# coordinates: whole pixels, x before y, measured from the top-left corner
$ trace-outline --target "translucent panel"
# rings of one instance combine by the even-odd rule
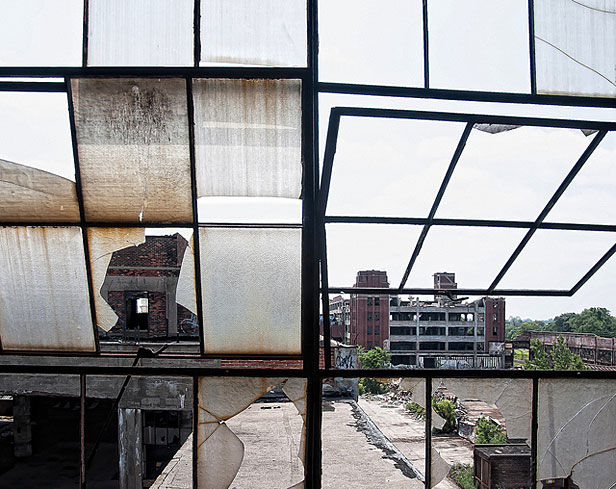
[[[531,239],[499,284],[499,288],[541,288],[568,289],[574,286],[585,274],[616,242],[616,236],[612,233],[548,230],[538,230]]]
[[[197,201],[199,221],[206,223],[259,223],[263,224],[270,223],[302,224],[302,201],[298,199],[267,197],[202,197]]]
[[[304,440],[303,419],[305,415],[305,379],[261,378],[216,378],[199,378],[199,411],[197,441],[199,449],[197,454],[198,480],[199,487],[213,489],[230,487],[232,481],[239,487],[251,487],[257,480],[261,485],[266,479],[268,487],[286,488],[303,479]],[[270,403],[261,409],[250,405],[262,396],[278,387],[282,387],[282,393],[292,398],[297,409],[292,409],[289,403]]]
[[[83,0],[60,0],[52,2],[44,0],[31,0],[27,2],[18,2],[6,1],[2,2],[2,16],[0,20],[0,65],[7,66],[81,66],[82,59]]]
[[[62,177],[40,170],[11,162],[0,160],[0,197],[3,207],[3,221],[27,221],[34,222],[44,220],[79,221],[80,217],[76,194],[75,183]]]
[[[402,277],[422,229],[420,226],[365,224],[330,224],[326,226],[329,280],[329,286],[349,287],[354,285],[358,270],[382,270],[387,272],[388,280],[392,287],[397,287]]]
[[[434,226],[429,231],[420,253],[409,276],[407,287],[433,287],[434,283],[433,277],[434,273],[445,270],[455,271],[459,288],[485,288],[489,286],[527,231],[526,229],[491,228],[477,227],[470,228],[447,226]]]
[[[6,228],[0,228],[0,269],[4,270],[0,276],[0,339],[4,350],[34,350],[95,351],[95,346],[90,307],[82,236],[80,228]]]
[[[301,352],[300,324],[301,312],[301,229],[202,228],[200,232],[200,245],[205,352],[209,353],[296,354]]]
[[[89,0],[89,11],[88,66],[99,65],[118,66],[135,65],[158,66],[163,65],[180,66],[193,66],[193,15],[194,3],[190,0],[176,0],[172,2],[164,0],[135,0],[128,2],[121,0]]]
[[[249,0],[209,0],[201,2],[201,65],[252,65],[275,66],[307,66],[307,13],[305,1],[263,0],[256,2]]]
[[[124,343],[150,339],[172,338],[176,341],[198,341],[199,331],[196,309],[194,256],[191,229],[155,229],[119,229],[91,228],[89,231],[98,324],[105,332],[104,339],[120,340]]]
[[[195,115],[195,130],[198,196],[249,196],[298,198],[301,192],[302,167],[301,148],[301,82],[297,80],[246,80],[203,79],[194,81]]]
[[[473,130],[455,170],[436,215],[443,218],[516,219],[534,221],[542,210],[590,142],[579,130],[532,127],[521,127],[517,129],[494,134]]]
[[[535,21],[535,42],[537,85],[537,91],[541,93],[552,93],[609,96],[616,96],[616,74],[614,68],[616,64],[616,0],[588,0],[563,2],[556,0],[537,0],[534,5]]]
[[[609,133],[597,149],[593,153],[582,169],[547,216],[546,221],[557,222],[577,222],[599,224],[616,224],[616,190],[614,182],[614,161],[616,161],[616,133]]]
[[[528,16],[528,5],[518,0],[505,0],[497,3],[483,0],[440,0],[428,2],[428,21],[430,65],[430,88],[438,88],[519,92],[530,92]]]
[[[319,5],[319,76],[321,81],[420,87],[424,87],[423,33],[422,0],[414,0],[405,2],[369,0],[359,2],[351,0],[323,2]]]
[[[342,117],[333,167],[327,209],[328,215],[369,215],[427,217],[464,129],[465,123]]]
[[[537,472],[538,480],[567,478],[581,488],[595,488],[612,487],[616,478],[615,449],[616,427],[614,420],[616,413],[616,382],[609,380],[540,379],[539,388],[538,421],[538,449]]]
[[[0,92],[0,132],[2,136],[0,147],[0,159],[42,170],[75,181],[75,173],[66,93],[32,93]]]
[[[93,221],[138,222],[186,222],[192,220],[191,188],[188,136],[188,122],[185,81],[180,79],[81,79],[72,81],[79,155],[86,217]]]

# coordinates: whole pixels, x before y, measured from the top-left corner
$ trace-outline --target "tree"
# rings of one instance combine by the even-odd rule
[[[449,433],[454,431],[456,427],[456,419],[455,402],[447,399],[439,399],[435,396],[433,396],[432,401],[432,406],[435,412],[445,420],[445,424],[441,430],[444,433]]]
[[[565,332],[569,332],[573,331],[573,327],[571,323],[571,319],[578,315],[574,313],[570,312],[568,313],[564,313],[554,318],[551,324],[552,331]]]
[[[358,356],[362,369],[375,369],[386,368],[390,366],[391,356],[387,351],[380,347],[376,347],[367,351],[360,348]],[[364,378],[361,382],[365,391],[375,394],[385,393],[387,389],[385,385],[373,378]]]
[[[529,370],[551,370],[550,356],[546,352],[544,348],[542,343],[538,340],[530,340],[530,353],[529,358],[524,365],[524,369]]]
[[[501,444],[506,443],[507,439],[502,427],[492,420],[482,416],[477,422],[475,428],[475,444]]]
[[[580,313],[575,315],[569,319],[569,323],[572,327],[572,331],[583,333],[593,333],[599,336],[612,337],[616,337],[616,318],[613,317],[608,309],[597,307],[585,309]]]
[[[542,343],[538,340],[531,340],[530,347],[530,358],[524,363],[524,369],[529,370],[586,370],[587,368],[579,355],[575,354],[568,348],[562,335],[559,335],[555,344],[550,353],[546,352]]]

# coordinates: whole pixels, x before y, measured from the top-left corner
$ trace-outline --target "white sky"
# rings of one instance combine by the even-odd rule
[[[464,125],[453,123],[344,118],[341,125],[328,209],[329,214],[426,217]],[[436,217],[486,218],[534,220],[591,139],[574,130],[522,128],[493,136],[473,130]],[[526,92],[529,88],[526,2],[515,0],[493,2],[442,0],[430,3],[431,83],[433,87]],[[329,81],[415,86],[423,86],[421,0],[320,0],[320,78]],[[27,1],[0,0],[0,65],[81,65],[82,0]],[[65,94],[0,93],[0,158],[44,169],[75,180]],[[460,287],[487,287],[525,232],[521,229],[432,228],[406,286],[430,288],[434,271],[454,271]],[[500,286],[505,287],[570,288],[614,242],[614,234],[555,231],[538,231]],[[330,285],[352,286],[357,269],[386,269],[393,286],[397,286],[421,228],[412,226],[360,225],[329,225],[328,230]],[[616,156],[616,134],[606,139],[546,219],[550,221],[616,224],[616,190],[614,183]],[[614,120],[614,110],[420,100],[323,94],[320,98],[320,148],[322,153],[331,106],[359,106],[600,120]],[[613,290],[616,261],[614,257],[572,298],[507,298],[507,314],[543,319],[593,306],[602,306],[616,312]],[[199,203],[200,216],[223,216],[220,220],[235,220],[249,212],[248,220],[299,221],[299,203],[281,199],[251,203],[219,199]]]

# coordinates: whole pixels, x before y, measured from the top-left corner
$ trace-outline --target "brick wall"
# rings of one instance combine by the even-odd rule
[[[363,296],[352,295],[350,300],[351,316],[350,320],[351,338],[351,344],[360,345],[366,349],[378,346],[383,347],[384,341],[389,337],[389,296]],[[375,270],[357,272],[355,287],[385,288],[389,286],[386,272]],[[378,326],[379,333],[375,334]]]

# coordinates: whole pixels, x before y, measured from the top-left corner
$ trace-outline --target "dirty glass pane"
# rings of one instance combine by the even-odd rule
[[[528,33],[528,7],[526,3],[518,0],[509,0],[497,2],[470,0],[439,0],[428,2],[428,20],[430,67],[430,88],[437,88],[517,92],[530,92]]]
[[[616,62],[616,2],[612,0],[587,0],[579,1],[537,0],[534,5],[535,21],[535,43],[537,82],[537,92],[542,93],[552,93],[578,95],[616,96],[616,77],[614,69]]]
[[[0,309],[0,339],[4,350],[94,351],[95,347],[88,291],[82,236],[80,228],[5,227],[0,229]]]
[[[429,231],[421,251],[407,280],[407,287],[434,287],[433,273],[444,270],[455,270],[458,287],[463,288],[487,288],[498,273],[527,231],[523,229],[475,227],[433,226]]]
[[[356,284],[358,270],[378,270],[387,272],[387,282],[393,287],[397,287],[402,277],[422,229],[422,226],[406,225],[360,224],[330,224],[326,225],[329,281],[330,286],[350,287]],[[367,284],[357,283],[358,286],[366,287]],[[354,249],[354,253],[349,253],[350,249]]]
[[[211,378],[200,377],[199,382],[199,403],[197,443],[198,488],[225,489],[233,483],[234,487],[270,487],[284,489],[294,487],[302,482],[304,469],[305,413],[306,379],[217,377]]]
[[[197,201],[199,222],[206,223],[232,223],[271,224],[275,223],[282,224],[302,224],[302,200],[293,198],[267,197],[202,197]]]
[[[327,209],[327,215],[358,215],[383,216],[427,217],[465,127],[464,123],[349,117],[342,117],[334,160]]]
[[[188,122],[185,81],[180,79],[79,79],[72,82],[79,156],[86,218],[93,221],[149,222],[192,221],[192,212],[188,134]]]
[[[256,2],[249,0],[206,0],[201,2],[201,65],[246,65],[269,66],[307,66],[307,13],[305,1],[263,0]]]
[[[297,354],[301,351],[300,327],[301,307],[301,229],[200,228],[200,248],[205,352],[212,353]]]
[[[502,132],[490,133],[485,131],[495,129],[476,125],[470,136],[435,217],[449,218],[514,219],[534,221],[591,141],[576,129],[561,129],[537,127],[501,127]]]
[[[81,66],[82,59],[83,0],[59,0],[52,2],[44,0],[31,0],[24,2],[2,1],[2,15],[0,19],[0,65],[7,66]]]
[[[409,388],[404,395],[399,395],[397,379],[342,379],[327,379],[323,386],[322,417],[322,487],[328,489],[347,487],[362,489],[372,489],[377,487],[419,489],[424,487],[423,483],[425,460],[425,422],[423,418],[410,413],[405,407],[412,395]],[[377,395],[369,392],[370,386],[382,386],[389,388],[388,393]],[[425,389],[422,383],[416,390],[425,400]]]
[[[595,488],[612,487],[616,477],[615,450],[616,426],[614,422],[616,414],[616,381],[608,380],[539,379],[538,427],[538,445],[537,476],[539,482],[552,478],[563,487]]]
[[[197,348],[199,337],[194,280],[194,253],[191,229],[180,229],[90,228],[88,232],[92,266],[97,317],[101,340],[113,342],[132,343],[170,339],[188,348]],[[181,345],[173,345],[176,350]]]
[[[398,2],[394,0],[363,0],[359,2],[352,0],[322,2],[319,6],[319,77],[320,81],[420,87],[424,87],[423,32],[422,7],[421,0]]]
[[[142,66],[193,66],[193,16],[194,2],[190,0],[175,0],[171,2],[164,0],[133,0],[129,2],[121,0],[89,0],[89,11],[88,65],[127,66],[133,65]]]
[[[616,237],[613,233],[549,230],[542,229],[536,232],[500,283],[498,287],[507,288],[543,288],[566,289],[574,286],[585,274],[616,242]]]
[[[297,80],[247,80],[202,79],[194,81],[195,114],[195,132],[198,196],[237,196],[298,198],[301,192],[302,167],[301,160],[301,82]]]
[[[192,487],[192,378],[131,376],[118,405],[113,404],[126,380],[125,376],[87,376],[86,418],[86,458],[88,462],[86,476],[89,486],[113,489],[131,487],[155,487],[162,489]],[[123,364],[130,365],[130,360]]]
[[[528,488],[531,484],[531,452],[530,448],[532,381],[527,379],[444,379],[433,379],[432,410],[432,477],[431,486],[440,489],[453,488],[474,477],[482,482],[480,487],[505,487]]]

